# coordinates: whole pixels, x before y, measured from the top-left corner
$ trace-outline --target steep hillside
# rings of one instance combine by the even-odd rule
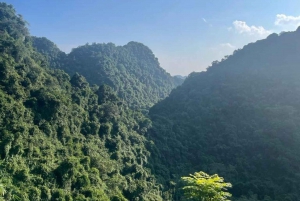
[[[47,68],[48,63],[53,62],[35,51],[31,45],[31,39],[23,19],[15,13],[13,7],[0,2],[0,134],[0,175],[1,191],[0,200],[20,201],[53,200],[69,201],[73,200],[86,201],[112,200],[116,201],[137,200],[161,200],[159,188],[148,167],[149,150],[154,146],[144,136],[151,124],[150,120],[144,117],[141,113],[130,110],[111,90],[107,85],[90,87],[85,78],[78,74],[73,75],[71,79],[67,74],[60,70]]]
[[[184,84],[173,91],[170,96],[150,109],[150,115],[153,122],[153,129],[150,133],[161,153],[164,165],[157,164],[156,168],[163,179],[176,181],[180,176],[200,170],[221,175],[233,184],[232,192],[236,200],[256,200],[289,201],[299,200],[300,194],[300,107],[300,27],[297,31],[271,35],[266,39],[249,44],[241,50],[235,51],[233,55],[227,57],[220,62],[213,62],[212,66],[208,68],[207,72],[193,73],[185,80]],[[175,187],[166,182],[171,190]],[[242,198],[243,195],[250,199]]]
[[[43,55],[46,59],[47,62],[51,68],[62,69],[65,64],[66,64],[67,60],[67,55],[63,52],[51,41],[44,37],[39,37],[31,36],[32,45],[35,49],[37,51]]]
[[[106,84],[113,88],[121,99],[125,100],[133,109],[147,109],[155,103],[168,96],[172,89],[181,84],[183,80],[173,77],[161,68],[157,59],[150,49],[141,43],[131,42],[124,46],[116,46],[112,43],[104,44],[98,44],[94,43],[90,45],[89,44],[73,49],[71,53],[66,55],[57,48],[55,44],[45,38],[39,38],[33,37],[33,44],[40,53],[47,55],[51,67],[63,69],[71,75],[77,72],[86,77],[87,81],[91,84],[95,84],[99,85]]]

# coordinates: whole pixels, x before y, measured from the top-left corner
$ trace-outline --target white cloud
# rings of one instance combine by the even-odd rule
[[[283,28],[290,29],[294,29],[298,27],[299,25],[300,27],[300,16],[288,16],[284,14],[277,14],[276,16],[275,25],[278,26],[285,27]]]
[[[271,34],[271,31],[265,29],[264,27],[260,26],[248,26],[246,22],[242,21],[239,21],[237,20],[233,22],[233,25],[236,31],[241,34],[245,34],[261,36],[263,37],[268,35]]]
[[[207,20],[204,18],[201,19],[206,23],[207,23]]]

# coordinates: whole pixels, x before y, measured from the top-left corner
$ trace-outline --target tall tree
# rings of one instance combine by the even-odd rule
[[[225,183],[223,178],[218,176],[219,175],[215,174],[211,176],[201,171],[202,172],[196,172],[187,177],[182,177],[181,179],[186,183],[184,187],[183,186],[184,193],[187,198],[191,200],[200,201],[228,201],[227,198],[232,197],[230,193],[226,192],[228,188],[232,187],[233,186],[229,183]]]

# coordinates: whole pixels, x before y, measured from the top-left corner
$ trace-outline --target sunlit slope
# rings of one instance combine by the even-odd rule
[[[70,54],[66,55],[57,48],[55,44],[45,38],[39,38],[33,37],[33,44],[36,49],[43,54],[47,55],[51,67],[63,69],[71,75],[77,72],[85,76],[87,80],[90,84],[98,84],[96,85],[106,84],[112,87],[117,93],[119,97],[127,102],[133,109],[147,109],[151,106],[169,95],[172,89],[181,84],[184,81],[174,77],[161,68],[157,59],[151,50],[146,46],[137,42],[130,42],[126,45],[122,46],[117,46],[112,43],[104,44],[95,43],[83,45],[73,49]]]
[[[14,201],[35,201],[39,200],[52,201],[56,200],[67,201],[75,200],[86,201],[114,200],[119,201],[144,200],[161,200],[160,191],[154,177],[148,167],[149,151],[153,145],[144,136],[151,124],[150,120],[140,113],[128,109],[127,105],[114,94],[110,87],[105,85],[91,87],[82,75],[75,74],[70,78],[67,74],[60,70],[47,67],[52,60],[35,51],[24,20],[18,15],[17,16],[13,7],[0,2],[0,145],[0,174],[1,192],[0,199]]]
[[[193,73],[186,79],[183,85],[172,91],[171,95],[150,109],[150,115],[153,122],[154,128],[150,133],[161,153],[165,168],[158,173],[167,180],[171,179],[175,180],[182,175],[201,170],[221,175],[233,184],[232,194],[236,197],[257,195],[258,200],[299,200],[300,190],[300,101],[300,30],[279,35],[273,34],[266,39],[248,45],[220,62],[214,62],[207,72]],[[162,168],[157,165],[158,170]]]

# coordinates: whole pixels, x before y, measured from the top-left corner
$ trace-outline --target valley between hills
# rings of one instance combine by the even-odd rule
[[[15,11],[14,7],[5,3],[0,3],[0,168],[0,200],[15,201],[100,201],[168,201],[199,200],[201,198],[185,196],[184,189],[187,179],[181,179],[193,173],[203,171],[210,175],[217,174],[229,183],[226,196],[217,198],[201,200],[224,200],[227,196],[234,201],[300,201],[300,65],[300,28],[293,32],[284,32],[280,34],[271,34],[265,39],[247,45],[219,61],[213,62],[205,72],[193,72],[188,77],[172,76],[162,68],[154,53],[144,44],[132,41],[123,46],[118,46],[112,43],[99,43],[85,44],[75,48],[67,54],[59,49],[56,44],[44,37],[37,37],[30,35],[26,21]]]

